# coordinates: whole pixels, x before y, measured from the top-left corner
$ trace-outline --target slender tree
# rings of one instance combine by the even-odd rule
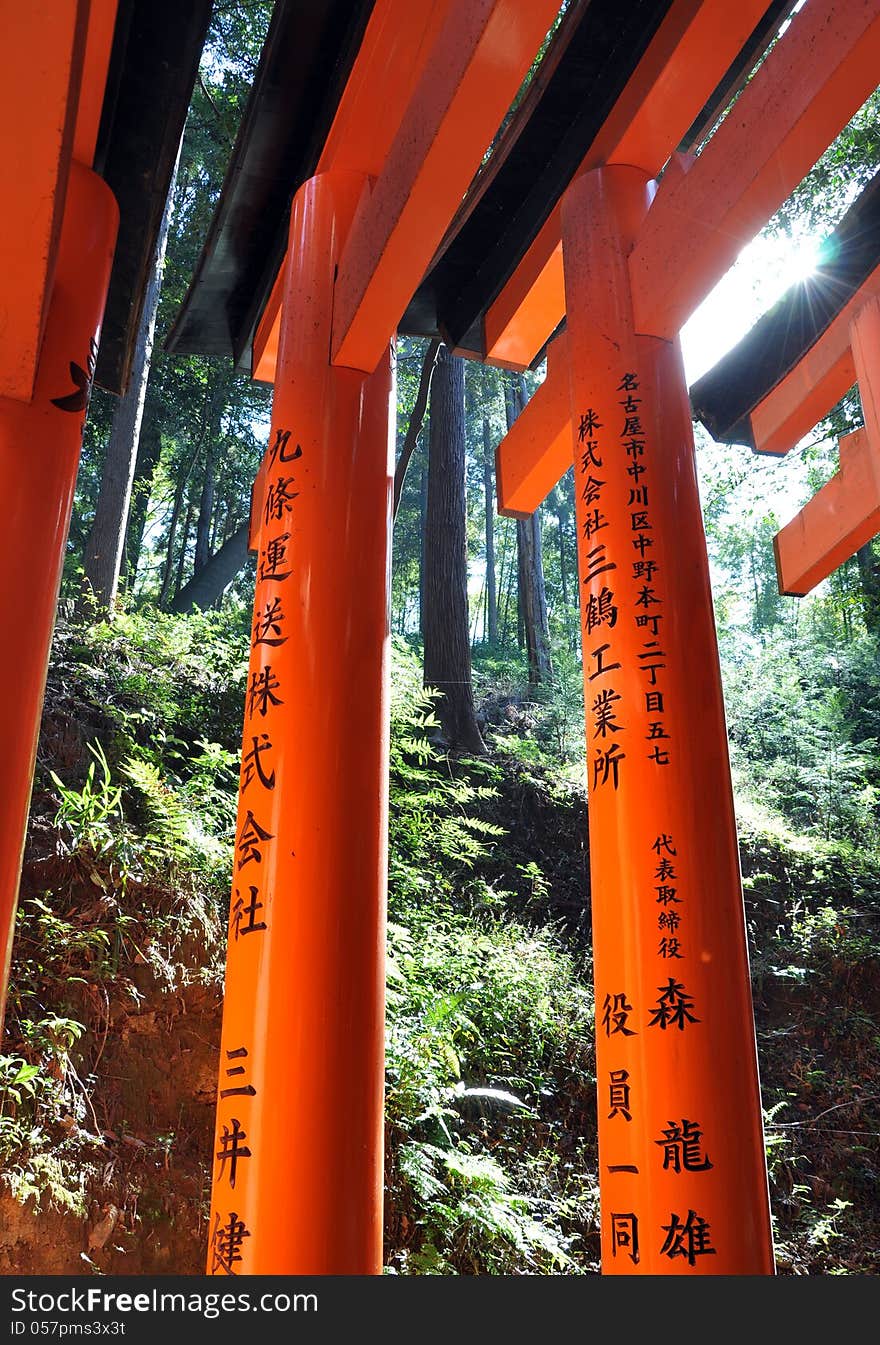
[[[472,685],[467,586],[464,383],[463,362],[441,346],[431,390],[428,481],[424,545],[424,683],[441,691],[437,709],[444,739],[451,748],[479,754],[485,751],[475,712]]]
[[[248,538],[249,526],[247,522],[237,529],[175,595],[169,609],[174,612],[187,612],[194,606],[204,610],[217,603],[228,586],[245,565],[248,557]]]
[[[424,610],[425,600],[424,585],[425,563],[425,530],[427,511],[428,472],[427,467],[423,467],[420,473],[419,500],[419,536],[421,540],[419,555],[419,562],[418,627],[420,635],[424,636]]]
[[[527,655],[529,687],[533,688],[552,682],[553,675],[545,581],[543,567],[541,507],[526,519],[517,519],[518,582],[519,602],[518,608]],[[523,375],[515,375],[505,388],[505,406],[509,430],[529,398]]]
[[[495,560],[494,535],[495,502],[494,495],[494,452],[491,441],[489,419],[484,415],[482,425],[484,455],[483,460],[483,475],[485,506],[485,554],[487,619],[486,634],[489,645],[493,647],[498,644],[498,611]]]
[[[861,594],[863,619],[867,630],[874,635],[880,634],[880,560],[875,552],[873,542],[868,542],[856,551],[856,557]]]
[[[120,400],[113,417],[94,519],[84,552],[84,590],[90,593],[98,611],[108,611],[115,602],[119,584],[153,345],[175,186],[180,156],[180,150],[173,172],[145,293],[128,388]]]
[[[139,439],[132,489],[128,524],[120,576],[120,581],[130,594],[137,576],[147,519],[153,477],[161,456],[162,445],[161,422],[156,414],[150,414],[150,387],[148,383],[145,409]]]
[[[397,517],[402,491],[410,461],[419,439],[428,405],[430,390],[440,345],[439,340],[432,340],[427,345],[422,363],[416,397],[404,440],[396,463],[393,492],[393,519]]]

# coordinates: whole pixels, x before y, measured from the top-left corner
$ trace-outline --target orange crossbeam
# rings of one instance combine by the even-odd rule
[[[582,164],[582,172],[608,161],[640,166],[651,176],[659,172],[702,108],[769,5],[767,0],[749,0],[733,6],[729,0],[681,0],[673,5]],[[515,272],[485,316],[485,338],[488,359],[515,368],[528,368],[565,313],[561,244],[560,206],[555,208]]]
[[[792,22],[685,178],[661,186],[629,260],[637,331],[671,339],[731,265],[739,252],[778,208],[876,86],[880,64],[880,0],[851,4],[836,0],[812,0]]]
[[[863,428],[840,439],[840,469],[773,539],[780,594],[803,597],[880,531],[880,444],[871,441]]]
[[[334,309],[332,352],[334,364],[370,371],[375,368],[411,296],[418,285],[558,11],[558,0],[454,0],[373,190],[361,203],[341,262]]]
[[[880,266],[878,266],[817,341],[798,363],[752,411],[750,421],[755,450],[760,453],[781,456],[793,448],[848,391],[856,381],[856,370],[852,347],[852,323],[867,301],[880,294]]]
[[[335,170],[352,171],[378,178],[391,144],[402,123],[412,93],[424,71],[440,29],[453,0],[440,0],[416,5],[410,0],[382,0],[374,6],[355,65],[343,92],[317,167],[319,173]],[[281,296],[285,266],[283,260],[254,337],[252,356],[253,378],[267,382],[274,382],[279,340]]]
[[[567,337],[563,333],[549,346],[547,372],[545,378],[496,449],[496,485],[498,513],[504,516],[526,518],[534,512],[571,465],[570,399]]]
[[[440,31],[450,11],[452,0],[430,0],[426,3],[413,4],[411,0],[385,0],[375,6],[360,50],[324,145],[316,171],[320,173],[332,170],[360,172],[378,178],[394,139],[404,121],[406,110],[415,87],[424,72]]]

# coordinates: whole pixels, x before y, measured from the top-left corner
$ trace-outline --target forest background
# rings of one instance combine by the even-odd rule
[[[254,571],[246,543],[252,483],[268,438],[271,391],[221,361],[163,352],[212,216],[272,10],[267,0],[217,0],[168,205],[129,391],[121,401],[96,389],[89,409],[41,734],[0,1077],[0,1267],[15,1272],[202,1272],[225,934]],[[402,337],[397,344],[398,440],[391,616],[394,641],[388,995],[386,1271],[405,1274],[589,1274],[598,1271],[598,1196],[579,592],[571,471],[529,521],[495,516],[494,449],[544,374],[512,375],[459,360],[434,343]],[[795,453],[774,462],[697,437],[700,483],[712,573],[739,824],[777,1258],[782,1274],[877,1273],[880,1261],[880,698],[880,553],[871,542],[805,600],[779,597],[771,538],[791,513],[837,469],[837,437],[862,422],[855,390]],[[768,237],[827,234],[880,163],[875,94],[765,231]]]

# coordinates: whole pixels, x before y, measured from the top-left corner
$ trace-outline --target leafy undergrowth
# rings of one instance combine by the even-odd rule
[[[795,837],[781,823],[752,818],[744,808],[740,816],[740,837],[771,1193],[779,1269],[800,1274],[880,1273],[880,864],[849,846]]]
[[[6,1037],[0,1059],[1,1270],[22,1273],[202,1273],[243,676],[242,635],[228,619],[142,615],[91,628],[59,624],[49,678],[18,924]],[[516,712],[489,733],[493,751],[472,762],[438,757],[429,744],[433,717],[412,656],[399,648],[394,670],[388,968],[386,1261],[389,1274],[589,1274],[598,1271],[598,1192],[585,799]],[[880,1230],[877,1133],[880,1129],[880,867],[854,849],[795,836],[769,815],[750,808],[740,819],[772,1201],[780,1272],[788,1274],[877,1273]]]

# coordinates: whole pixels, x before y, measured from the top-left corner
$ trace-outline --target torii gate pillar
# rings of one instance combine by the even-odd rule
[[[390,347],[372,375],[329,364],[335,275],[345,238],[367,178],[335,170],[307,180],[293,200],[270,442],[254,496],[257,572],[230,917],[208,1261],[209,1274],[380,1274],[382,1264],[384,959],[388,749],[388,596],[392,455],[388,413],[393,385]]]
[[[84,164],[72,162],[61,227],[55,275],[31,401],[0,397],[0,492],[4,513],[0,537],[0,624],[15,653],[4,660],[0,684],[0,755],[4,764],[3,806],[0,810],[0,1020],[1,1024],[14,931],[15,913],[46,678],[84,426],[117,235],[119,211],[108,185]]]
[[[719,664],[686,383],[678,343],[635,333],[627,256],[649,206],[653,185],[637,167],[607,166],[576,178],[563,199],[562,219],[584,651],[597,1048],[602,1267],[606,1274],[772,1274],[774,1267],[746,936]]]

